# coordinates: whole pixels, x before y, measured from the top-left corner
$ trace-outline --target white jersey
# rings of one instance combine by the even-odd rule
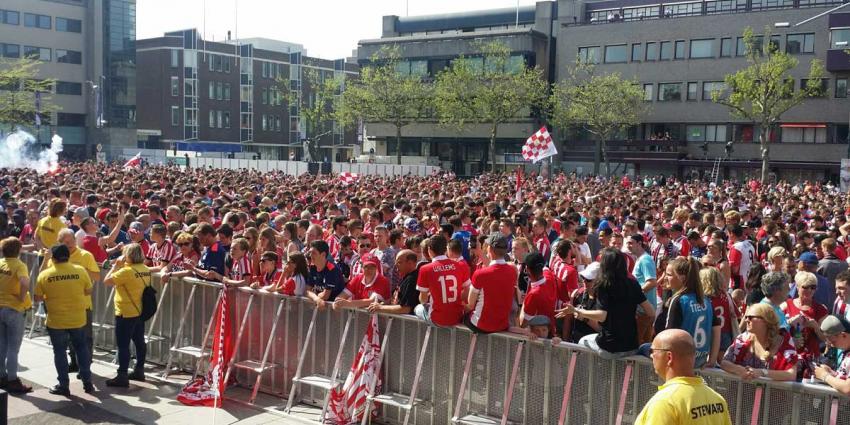
[[[736,242],[733,246],[733,249],[737,250],[741,255],[739,274],[744,282],[745,282],[749,274],[750,269],[755,264],[756,258],[755,249],[748,239]]]

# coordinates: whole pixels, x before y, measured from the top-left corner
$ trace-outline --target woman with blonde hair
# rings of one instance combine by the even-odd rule
[[[818,285],[818,280],[815,274],[807,271],[798,271],[794,278],[797,289],[797,297],[788,300],[781,305],[782,310],[788,318],[791,331],[798,353],[802,359],[808,361],[816,359],[819,355],[821,342],[826,342],[826,337],[821,330],[820,325],[829,314],[829,310],[824,305],[814,301],[814,295]],[[802,365],[807,367],[807,362]]]
[[[699,275],[700,282],[705,296],[710,300],[714,310],[714,316],[720,323],[720,339],[719,352],[724,352],[732,342],[739,332],[737,327],[739,322],[737,308],[735,303],[723,288],[722,281],[723,277],[717,269],[712,267],[707,267],[700,270]]]
[[[766,257],[767,259],[767,271],[771,272],[772,271],[780,272],[785,271],[785,259],[787,256],[787,251],[784,247],[780,246],[773,246],[768,252]]]
[[[763,303],[757,303],[749,307],[745,315],[746,331],[737,337],[728,348],[721,363],[722,369],[745,380],[751,380],[755,378],[768,378],[779,381],[792,381],[796,379],[796,373],[798,357],[789,333],[780,331],[779,320],[772,307]]]

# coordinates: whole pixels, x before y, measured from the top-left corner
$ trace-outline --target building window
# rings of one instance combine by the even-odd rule
[[[228,101],[231,100],[231,84],[229,83],[224,83],[223,92],[223,94],[224,100]]]
[[[196,86],[195,85],[195,80],[184,80],[184,96],[196,96],[195,91]]]
[[[714,57],[714,39],[705,39],[701,40],[690,40],[690,58],[710,58]]]
[[[682,83],[659,83],[658,88],[658,101],[681,101],[681,93]]]
[[[786,53],[793,54],[810,53],[814,53],[814,33],[808,33],[804,34],[789,34],[786,39]]]
[[[77,64],[82,64],[82,53],[78,51],[67,50],[61,49],[56,49],[56,60],[58,63]]]
[[[847,78],[837,78],[835,85],[835,98],[847,98]]]
[[[846,49],[850,43],[850,29],[834,29],[830,31],[830,41],[832,49]],[[837,43],[842,43],[840,45]]]
[[[225,56],[223,57],[222,58],[223,64],[223,68],[226,73],[230,73],[231,71],[230,58],[229,56]]]
[[[782,126],[781,137],[781,143],[827,143],[827,132],[825,127],[788,127]]]
[[[175,76],[171,76],[171,95],[174,96],[179,96],[179,77]]]
[[[69,95],[82,95],[82,84],[78,83],[62,81],[56,81],[56,94]]]
[[[720,92],[719,99],[725,99],[727,95],[726,90],[727,87],[725,82],[703,82],[703,88],[702,99],[706,101],[713,101],[712,94],[715,90]]]
[[[731,57],[732,55],[732,39],[730,38],[721,38],[720,58],[721,57]]]
[[[628,54],[627,45],[611,45],[605,47],[605,63],[622,63],[628,61]]]
[[[4,10],[0,10],[0,23],[12,25],[20,25],[20,16],[19,12],[15,11]]]
[[[222,119],[223,115],[223,111],[216,111],[216,127],[218,128],[222,128],[222,123],[223,125]]]
[[[263,114],[261,118],[261,128],[263,131],[267,131],[268,129],[268,116],[265,114]]]
[[[601,56],[601,47],[597,46],[593,47],[580,47],[578,51],[578,60],[582,63],[591,63],[595,64],[599,63]]]
[[[7,58],[20,58],[20,46],[16,44],[6,44],[0,43],[0,56]]]
[[[746,56],[747,52],[747,47],[743,37],[739,37],[737,38],[736,49],[736,56]]]
[[[170,66],[173,68],[178,68],[179,66],[179,58],[180,54],[179,50],[173,49],[171,50],[170,51]]]
[[[631,61],[636,62],[641,61],[642,56],[641,45],[640,43],[635,43],[637,44],[632,44],[631,51]]]
[[[65,32],[81,33],[82,29],[82,23],[80,20],[56,17],[56,31]]]
[[[814,97],[825,97],[828,92],[829,83],[829,79],[820,79],[820,84],[819,91]],[[807,87],[809,80],[807,79],[801,79],[800,88],[803,89]]]
[[[215,89],[215,98],[218,100],[223,100],[223,83],[221,82],[216,82]]]
[[[171,106],[171,125],[174,126],[178,126],[180,122],[180,111],[178,106]]]
[[[226,111],[224,111],[223,114],[223,127],[229,129],[230,127],[230,112]]]
[[[684,40],[680,40],[675,42],[675,59],[685,59],[685,42]]]
[[[687,100],[692,101],[698,100],[698,83],[694,82],[688,82],[687,85]]]
[[[657,43],[653,42],[647,42],[645,52],[645,61],[654,61],[658,59],[658,54]]]
[[[727,125],[688,125],[686,128],[686,140],[689,142],[726,142],[727,140],[726,135]]]
[[[648,84],[643,84],[644,96],[644,101],[652,101],[653,99],[653,84],[651,83],[646,83]]]
[[[214,110],[210,110],[209,113],[209,123],[208,121],[209,128],[215,128],[215,125],[216,113]]]
[[[268,90],[266,89],[262,89],[261,96],[261,102],[263,105],[267,105],[268,103]]]
[[[48,62],[52,61],[52,52],[50,48],[46,48],[30,46],[24,46],[24,57],[35,60],[38,60]]]
[[[209,81],[208,86],[208,99],[213,100],[215,99],[215,82],[211,81]]]
[[[223,68],[222,67],[222,57],[218,55],[214,55],[216,56],[213,56],[213,61],[214,67],[216,72],[222,72]]]
[[[279,116],[275,116],[275,130],[279,132],[281,131],[281,119]]]
[[[34,14],[28,13],[24,13],[24,22],[26,27],[30,27],[44,29],[48,29],[48,30],[52,28],[52,20],[50,16]]]
[[[673,43],[669,41],[664,41],[660,43],[660,60],[671,60],[673,57]]]

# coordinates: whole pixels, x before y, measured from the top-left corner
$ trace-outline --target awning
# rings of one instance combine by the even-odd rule
[[[820,123],[788,123],[784,124],[780,124],[780,128],[826,128],[826,124]]]

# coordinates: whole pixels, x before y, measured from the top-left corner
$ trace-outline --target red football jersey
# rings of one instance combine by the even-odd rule
[[[434,258],[432,262],[421,266],[419,272],[417,280],[417,291],[430,294],[431,306],[430,318],[433,323],[445,327],[457,325],[461,322],[463,315],[463,308],[462,293],[464,288],[468,286],[470,282],[468,268],[463,266],[445,256],[439,256]]]
[[[470,318],[473,325],[486,332],[497,332],[506,330],[509,326],[509,321],[518,273],[515,267],[508,264],[503,260],[492,261],[490,266],[480,269],[472,276],[472,290],[480,292]]]
[[[381,275],[377,274],[372,282],[368,284],[365,282],[365,274],[359,274],[351,279],[345,288],[344,293],[348,294],[352,300],[357,300],[372,299],[375,301],[381,302],[390,300],[390,285],[388,279]]]
[[[529,287],[523,302],[523,310],[526,320],[532,316],[543,315],[549,317],[550,321],[550,332],[555,333],[555,308],[557,300],[555,292],[555,279],[551,272],[544,273],[544,277],[538,281],[529,283]]]

